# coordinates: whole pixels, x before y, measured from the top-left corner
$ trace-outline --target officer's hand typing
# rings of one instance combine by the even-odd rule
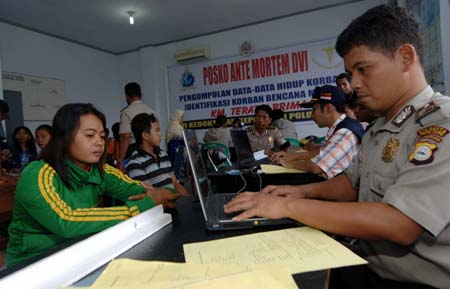
[[[245,192],[236,197],[231,201],[224,206],[225,213],[230,213],[238,211],[245,211],[232,219],[236,221],[241,221],[256,216],[260,217],[264,217],[272,219],[278,219],[286,217],[284,213],[288,210],[286,210],[289,200],[289,198],[271,195],[272,194],[265,194],[249,192]]]
[[[281,186],[269,185],[264,188],[261,192],[262,193],[271,194],[277,196],[281,196],[293,198],[306,198],[306,193],[303,186],[282,185]]]

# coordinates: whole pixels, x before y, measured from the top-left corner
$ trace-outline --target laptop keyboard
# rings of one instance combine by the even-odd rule
[[[213,194],[215,195],[210,195],[208,196],[207,205],[208,214],[209,214],[211,218],[214,218],[218,220],[230,220],[234,217],[238,215],[241,212],[237,212],[229,214],[225,213],[223,208],[226,203],[230,202],[232,198],[236,196],[238,194]]]

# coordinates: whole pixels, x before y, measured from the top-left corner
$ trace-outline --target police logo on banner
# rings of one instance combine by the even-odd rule
[[[183,73],[180,81],[183,87],[185,88],[193,86],[193,85],[195,82],[195,78],[192,73],[187,67]]]

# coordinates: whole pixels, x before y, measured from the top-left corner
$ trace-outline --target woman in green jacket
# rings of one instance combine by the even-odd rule
[[[7,250],[7,265],[19,263],[94,233],[101,231],[133,216],[158,204],[170,207],[174,206],[172,201],[179,196],[170,193],[157,195],[151,187],[146,187],[124,175],[118,170],[105,163],[106,151],[105,116],[91,104],[65,104],[58,110],[53,120],[54,135],[50,142],[42,151],[40,159],[29,164],[21,174],[16,189],[12,223],[9,228],[10,238]],[[97,208],[101,194],[107,194],[124,202],[125,206],[104,208]]]

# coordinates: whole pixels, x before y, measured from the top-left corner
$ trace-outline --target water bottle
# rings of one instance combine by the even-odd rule
[[[29,162],[29,157],[28,153],[24,152],[23,151],[20,155],[20,165],[21,171]]]

